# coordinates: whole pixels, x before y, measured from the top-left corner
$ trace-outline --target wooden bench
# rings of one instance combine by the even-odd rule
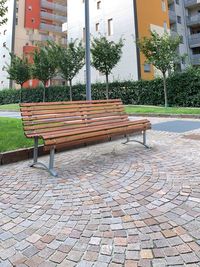
[[[127,142],[130,141],[129,135],[135,133],[143,133],[143,141],[141,143],[146,147],[146,130],[151,128],[150,122],[147,120],[130,121],[125,111],[121,100],[117,99],[115,100],[81,101],[67,102],[32,103],[20,104],[20,108],[23,124],[24,132],[27,138],[34,138],[34,150],[33,163],[31,167],[35,166],[39,164],[46,168],[53,176],[58,176],[54,169],[54,156],[55,150],[67,146],[85,144],[92,141],[104,140],[105,139],[109,140],[114,136],[127,136]],[[38,161],[38,140],[40,137],[44,142],[44,149],[50,151],[49,167],[46,166]]]

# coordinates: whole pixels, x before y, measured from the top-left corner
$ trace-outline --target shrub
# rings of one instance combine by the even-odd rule
[[[121,98],[124,104],[149,105],[164,105],[164,97],[162,79],[156,79],[151,81],[136,81],[116,82],[110,83],[110,98]],[[196,69],[190,69],[182,73],[175,73],[167,79],[168,95],[169,103],[171,106],[200,107],[200,70]],[[46,89],[46,101],[50,102],[53,101],[69,101],[70,95],[69,87],[65,86],[53,86]],[[33,89],[22,89],[22,102],[42,102],[43,98],[43,88],[35,88]],[[0,104],[18,103],[20,96],[20,90],[15,90],[9,89],[0,91]],[[106,95],[105,91],[106,85],[101,83],[92,84],[92,99],[106,99]],[[73,85],[73,100],[85,100],[86,96],[86,92],[85,85]]]

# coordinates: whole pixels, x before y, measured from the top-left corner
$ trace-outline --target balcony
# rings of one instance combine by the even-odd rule
[[[64,16],[56,15],[51,13],[45,12],[41,12],[40,14],[41,18],[50,20],[58,22],[63,23],[67,21],[67,18]]]
[[[187,20],[186,21],[188,26],[196,26],[200,25],[200,14],[196,15],[188,17],[187,16]]]
[[[169,10],[169,15],[170,23],[176,23],[176,15],[175,11],[171,10]]]
[[[49,24],[41,23],[40,25],[40,29],[43,30],[50,32],[61,33],[62,33],[62,26],[58,26]]]
[[[53,36],[46,35],[42,34],[32,34],[34,35],[29,35],[29,41],[36,41],[40,42],[47,41],[52,41],[54,40]]]
[[[200,54],[195,54],[197,55],[192,54],[191,57],[191,59],[192,65],[196,65],[196,66],[200,65]]]
[[[53,10],[61,12],[64,14],[67,14],[67,6],[64,6],[62,5],[49,2],[46,0],[41,0],[41,7],[51,9],[49,10]]]
[[[184,3],[185,1],[185,6],[186,8],[190,8],[191,7],[192,8],[199,5],[200,7],[200,0],[185,0]]]
[[[188,39],[189,41],[190,48],[200,47],[200,33],[196,34],[189,35]]]

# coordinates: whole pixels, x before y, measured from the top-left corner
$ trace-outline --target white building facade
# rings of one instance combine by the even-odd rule
[[[132,0],[100,0],[102,1],[94,0],[90,0],[90,24],[91,38],[101,36],[106,36],[108,40],[118,42],[120,38],[124,39],[123,55],[117,66],[113,69],[112,73],[109,77],[110,81],[137,80],[138,78],[138,74],[137,57],[135,24],[134,11],[134,5]],[[83,0],[68,0],[67,33],[68,31],[68,41],[80,40],[84,40],[84,35],[85,31],[84,27],[85,23],[84,2]],[[93,68],[92,69],[92,83],[105,81],[105,77]],[[81,83],[85,82],[85,66],[74,79],[74,83]]]
[[[8,11],[7,16],[8,20],[7,23],[1,26],[0,27],[0,90],[9,88],[10,86],[10,82],[8,78],[8,74],[6,70],[6,65],[10,63],[10,57],[9,52],[13,51],[12,50],[13,44],[13,16],[14,4],[14,0],[7,0]]]

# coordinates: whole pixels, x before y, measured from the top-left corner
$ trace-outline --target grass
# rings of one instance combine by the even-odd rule
[[[6,105],[0,105],[0,111],[19,111],[19,105],[17,104],[10,104]]]
[[[150,113],[155,114],[175,114],[173,115],[180,114],[185,114],[200,115],[200,108],[185,108],[179,107],[181,108],[175,107],[171,107],[167,108],[155,106],[147,106],[127,105],[126,108],[126,112],[129,114],[139,114],[143,113],[146,114]],[[17,104],[11,104],[7,105],[0,105],[0,111],[19,111],[19,105]]]
[[[21,148],[25,148],[32,147],[33,145],[33,140],[25,137],[23,132],[21,120],[20,119],[2,118],[0,116],[0,153],[3,152],[15,150]]]
[[[129,105],[127,106],[126,107],[126,112],[129,114],[168,114],[172,115],[185,114],[200,115],[200,108],[185,108],[179,107],[181,108],[175,107],[167,107],[169,108],[154,106],[143,106]]]

